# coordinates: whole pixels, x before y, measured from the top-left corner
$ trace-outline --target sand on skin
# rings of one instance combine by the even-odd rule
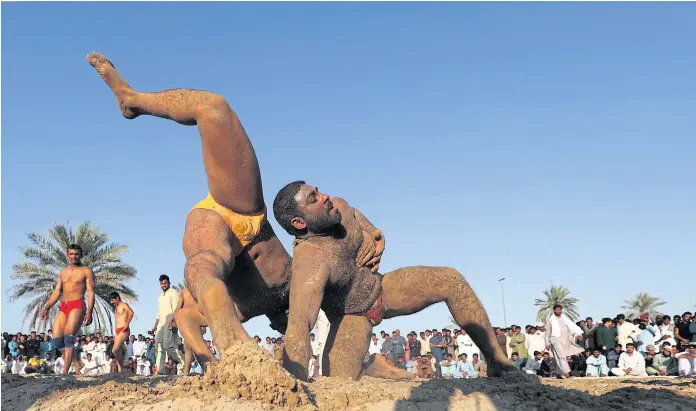
[[[139,377],[126,374],[97,377],[62,378],[58,376],[28,376],[2,375],[2,410],[37,410],[56,411],[78,409],[84,410],[166,410],[179,409],[208,411],[229,410],[253,411],[286,408],[305,410],[419,410],[555,410],[562,406],[563,410],[696,410],[696,384],[692,378],[577,378],[568,380],[512,381],[506,379],[432,380],[424,382],[396,382],[365,377],[358,381],[322,377],[311,383],[298,382],[275,363],[270,356],[251,343],[238,343],[231,348],[227,357],[236,361],[223,361],[203,377]]]

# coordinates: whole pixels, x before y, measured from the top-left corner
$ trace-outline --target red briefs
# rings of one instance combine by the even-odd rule
[[[369,319],[374,327],[378,325],[382,322],[383,318],[383,303],[381,293],[375,302],[372,307],[363,314],[363,315]]]
[[[118,335],[125,331],[130,332],[130,328],[128,327],[121,327],[116,329],[116,335]]]
[[[60,312],[64,313],[67,316],[74,309],[79,309],[86,310],[86,305],[84,300],[74,300],[72,301],[65,301],[60,304]]]

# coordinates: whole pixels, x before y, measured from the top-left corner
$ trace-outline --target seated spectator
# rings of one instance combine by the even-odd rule
[[[165,362],[164,367],[164,374],[167,375],[177,375],[177,367],[173,360],[170,358]]]
[[[513,352],[511,356],[511,360],[518,369],[521,369],[524,359],[522,357],[521,359],[519,355],[517,352]]]
[[[440,362],[440,366],[442,378],[449,379],[453,378],[453,374],[456,366],[456,364],[453,360],[452,354],[446,354],[445,359]]]
[[[8,354],[6,354],[1,366],[0,372],[3,373],[11,373],[13,361],[11,356],[8,352]]]
[[[646,369],[652,366],[654,357],[656,355],[656,351],[655,346],[651,344],[646,347],[646,351],[642,353],[645,359],[645,363]]]
[[[25,368],[25,373],[28,374],[37,373],[41,374],[44,370],[44,360],[39,357],[39,353],[37,351],[28,362]]]
[[[528,360],[525,366],[522,370],[529,374],[533,375],[537,375],[541,368],[542,359],[542,355],[540,351],[533,351],[533,357]]]
[[[151,367],[152,369],[152,364],[148,361],[146,357],[135,357],[137,358],[136,365],[136,375],[146,376],[150,376],[152,372]]]
[[[617,344],[613,350],[607,352],[607,363],[610,369],[617,367],[619,358],[620,356],[623,352],[623,348],[622,344]]]
[[[670,343],[664,342],[662,347],[662,351],[654,356],[651,365],[646,367],[647,374],[651,376],[659,376],[678,375],[678,363],[676,358],[672,354],[672,347]]]
[[[472,362],[472,367],[479,377],[483,378],[487,378],[487,363],[484,361],[480,361],[479,359],[479,355],[478,353],[474,353],[472,357],[473,357]]]
[[[678,361],[678,369],[680,377],[692,377],[696,375],[696,342],[690,342],[687,347],[685,351],[677,354],[676,353],[675,357]]]
[[[569,363],[571,370],[571,375],[575,377],[580,377],[585,376],[587,367],[586,361],[591,355],[591,351],[588,349],[583,352],[583,353],[576,355],[571,356]]]
[[[419,362],[415,365],[416,371],[418,378],[432,378],[434,375],[434,368],[430,360],[427,356],[422,356]]]
[[[557,366],[555,358],[551,358],[549,352],[544,352],[542,361],[540,369],[537,375],[547,378],[551,377],[555,374]]]
[[[596,347],[593,351],[591,356],[586,359],[586,369],[585,376],[592,377],[606,377],[609,373],[609,368],[607,364],[607,361],[605,356],[601,354],[599,347]]]
[[[635,351],[635,347],[633,343],[626,343],[626,352],[622,353],[619,359],[618,367],[611,369],[611,373],[616,376],[647,376],[645,369],[645,360],[642,354]]]
[[[44,357],[44,368],[43,373],[46,374],[50,374],[54,373],[55,361],[52,356],[50,352],[46,352]]]
[[[86,355],[82,369],[80,371],[81,374],[89,376],[97,376],[101,375],[101,369],[100,365],[96,359],[94,359],[93,354],[90,352],[86,354]]]
[[[459,376],[456,378],[463,378],[467,379],[472,378],[478,378],[478,372],[474,370],[472,363],[468,362],[467,354],[464,353],[459,356],[459,360],[456,365],[456,374]]]

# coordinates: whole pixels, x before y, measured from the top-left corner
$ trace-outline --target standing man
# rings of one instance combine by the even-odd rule
[[[570,377],[570,369],[566,358],[585,352],[583,348],[573,343],[573,335],[582,340],[583,331],[562,312],[562,306],[557,304],[553,308],[553,314],[548,317],[545,325],[546,329],[545,338],[546,349],[552,351],[553,355],[557,362],[556,372],[559,378],[564,379]]]
[[[62,352],[64,360],[63,375],[67,375],[73,360],[74,335],[79,329],[81,325],[88,326],[92,321],[92,313],[95,301],[95,279],[93,271],[81,264],[82,250],[79,245],[71,244],[67,250],[68,267],[61,271],[55,288],[41,312],[41,320],[46,321],[49,309],[62,297],[62,301],[60,305],[60,310],[52,326],[54,348]],[[88,297],[87,306],[85,306],[85,291]]]
[[[456,339],[456,343],[459,351],[459,355],[466,354],[467,358],[473,358],[473,353],[479,354],[480,351],[466,331],[462,328],[459,334]]]
[[[165,356],[166,352],[163,347],[163,327],[171,328],[172,324],[167,322],[167,316],[174,313],[178,305],[179,299],[179,293],[174,289],[170,287],[170,279],[166,274],[162,274],[159,278],[160,286],[163,292],[158,298],[157,303],[157,318],[152,331],[155,335],[156,353],[156,363],[157,373],[165,373],[164,366]]]
[[[113,291],[110,296],[111,303],[114,307],[116,331],[113,344],[112,352],[114,355],[116,360],[117,372],[122,372],[123,364],[123,345],[130,336],[130,330],[129,325],[134,315],[133,311],[129,305],[121,300],[120,295]]]

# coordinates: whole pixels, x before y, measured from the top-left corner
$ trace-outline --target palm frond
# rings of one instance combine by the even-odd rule
[[[538,308],[537,317],[537,321],[545,321],[553,310],[553,306],[557,304],[562,306],[564,312],[571,320],[575,321],[579,318],[579,314],[577,304],[579,300],[570,296],[570,291],[566,288],[562,286],[551,286],[550,288],[542,292],[543,296],[541,299],[535,299],[535,304]]]

